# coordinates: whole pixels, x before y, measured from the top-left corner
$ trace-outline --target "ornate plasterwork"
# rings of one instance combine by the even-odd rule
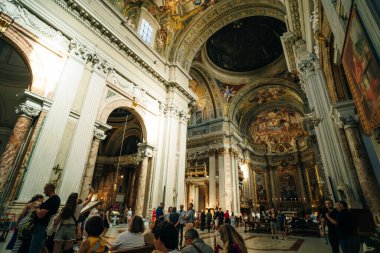
[[[25,104],[27,103],[23,103],[18,106],[17,106],[15,110],[17,114],[19,114],[32,118],[36,117],[40,114],[41,110],[41,107],[39,108],[32,106]]]
[[[105,139],[107,136],[104,131],[105,130],[103,130],[96,128],[94,130],[94,138],[101,141]]]
[[[285,9],[282,3],[266,0],[261,1],[253,0],[234,0],[232,1],[222,1],[216,4],[214,8],[210,8],[194,19],[186,30],[176,38],[174,43],[172,43],[170,51],[170,60],[182,66],[187,71],[189,71],[194,57],[205,42],[216,31],[228,24],[239,19],[251,16],[268,16],[283,20],[285,15]]]
[[[287,11],[287,17],[289,25],[289,30],[295,34],[297,38],[301,38],[302,37],[301,28],[300,15],[299,11],[298,0],[286,0],[285,3]]]
[[[37,35],[41,38],[47,39],[52,45],[58,46],[65,51],[67,51],[70,42],[67,37],[63,36],[61,32],[48,25],[37,17],[31,13],[25,8],[23,7],[21,2],[17,0],[0,0],[0,11],[6,14],[12,18],[14,22],[18,23],[18,24]]]

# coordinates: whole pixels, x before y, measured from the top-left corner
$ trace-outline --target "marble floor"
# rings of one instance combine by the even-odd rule
[[[293,236],[289,236],[286,240],[277,239],[272,239],[270,235],[266,234],[244,233],[242,228],[238,228],[238,230],[241,234],[245,240],[247,248],[249,253],[263,252],[267,253],[290,252],[315,253],[326,253],[331,252],[329,245],[326,245],[324,240],[320,238],[308,237]],[[215,239],[217,243],[222,244],[220,240],[220,236],[215,233],[202,232],[198,230],[202,239],[211,246],[214,245]],[[110,228],[106,235],[108,240],[114,240],[118,234],[126,229],[126,226],[121,225],[113,228]],[[6,244],[8,242],[0,242],[0,253],[10,252],[9,250],[5,250]],[[12,234],[10,233],[7,238],[8,240],[11,238]]]

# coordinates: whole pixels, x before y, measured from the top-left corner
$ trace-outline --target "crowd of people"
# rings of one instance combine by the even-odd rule
[[[14,252],[27,252],[31,253],[48,252],[58,253],[63,252],[74,252],[74,243],[81,239],[78,253],[105,252],[109,250],[126,250],[151,245],[154,253],[178,252],[189,253],[210,253],[214,252],[233,253],[248,253],[242,236],[235,229],[236,224],[240,223],[241,217],[236,217],[233,212],[224,211],[220,208],[215,208],[213,213],[209,208],[207,211],[195,212],[192,202],[188,204],[186,211],[182,204],[177,212],[176,207],[170,207],[164,212],[165,204],[161,203],[153,212],[148,230],[145,225],[143,218],[137,215],[133,216],[131,207],[126,209],[124,221],[128,224],[128,229],[124,232],[120,233],[112,243],[107,245],[104,236],[111,224],[116,224],[116,218],[111,219],[110,213],[113,209],[112,205],[106,209],[94,208],[85,219],[81,214],[81,210],[91,201],[94,192],[91,188],[88,197],[84,200],[79,199],[77,193],[70,194],[63,208],[59,210],[61,200],[55,192],[55,186],[49,182],[44,188],[45,199],[43,195],[37,194],[26,204],[17,221],[17,227],[8,246]],[[338,201],[335,209],[332,200],[325,200],[326,211],[321,216],[321,235],[326,234],[333,253],[338,253],[340,246],[344,253],[359,253],[360,245],[357,233],[357,225],[353,216],[344,201]],[[267,217],[270,223],[272,239],[277,239],[280,231],[284,240],[286,236],[285,230],[286,218],[283,212],[272,208],[265,212],[263,216]],[[214,248],[204,242],[198,235],[197,226],[202,231],[214,232],[221,236],[222,245],[215,244]]]

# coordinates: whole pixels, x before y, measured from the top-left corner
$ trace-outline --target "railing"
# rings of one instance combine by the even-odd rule
[[[207,168],[205,163],[201,165],[196,164],[195,167],[188,167],[185,174],[187,178],[198,177],[206,177],[208,176],[207,172]]]

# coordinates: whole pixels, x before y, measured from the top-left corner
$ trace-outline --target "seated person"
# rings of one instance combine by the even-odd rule
[[[160,220],[155,220],[155,221],[150,223],[149,226],[150,230],[146,230],[143,234],[144,238],[144,241],[146,245],[154,245],[154,238],[153,229],[156,225],[156,224],[160,223]]]
[[[85,231],[87,234],[87,239],[82,241],[79,251],[79,253],[101,253],[106,251],[106,243],[100,236],[103,232],[104,228],[103,225],[103,221],[101,217],[99,216],[91,216],[87,221],[85,225]]]
[[[162,222],[155,223],[155,225],[153,229],[154,237],[155,238],[154,243],[156,249],[151,253],[178,253],[179,251],[177,250],[178,242],[178,233],[174,225],[166,221],[162,221]]]
[[[139,216],[134,216],[129,224],[128,230],[120,234],[113,243],[109,250],[125,250],[133,248],[145,246],[144,237],[142,234],[144,232],[145,228],[142,218]]]
[[[190,229],[186,231],[185,236],[185,241],[186,247],[181,250],[182,253],[200,253],[198,252],[207,253],[214,253],[214,250],[209,245],[205,244],[203,240],[199,238],[199,236],[198,232],[194,229]]]

